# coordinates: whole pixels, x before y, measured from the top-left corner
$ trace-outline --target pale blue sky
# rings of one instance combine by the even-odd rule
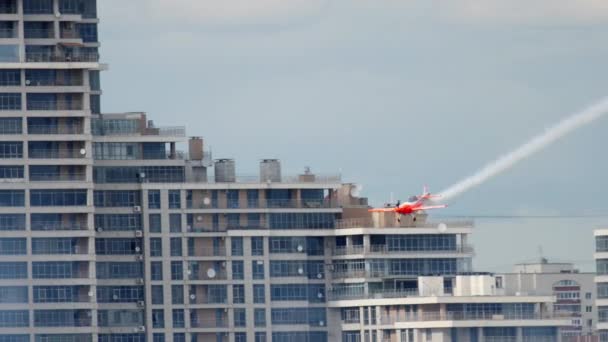
[[[103,76],[104,112],[145,110],[158,124],[171,125],[187,124],[189,134],[204,136],[216,157],[234,157],[241,173],[256,173],[258,158],[281,158],[285,172],[300,172],[306,165],[323,174],[341,171],[346,180],[363,184],[364,192],[376,204],[388,199],[391,192],[403,199],[427,184],[437,191],[447,187],[566,116],[608,94],[608,3],[597,0],[454,0],[450,1],[344,0],[128,0],[100,0],[102,60],[111,66]],[[604,159],[608,118],[576,132],[530,160],[455,200],[452,207],[441,214],[467,215],[556,214],[608,214],[606,202],[608,164]],[[578,261],[584,269],[592,268],[593,227],[608,223],[608,217],[583,219],[539,220],[479,220],[474,238],[478,253],[475,264],[481,269],[508,270],[511,263],[536,258],[539,244],[548,258]]]

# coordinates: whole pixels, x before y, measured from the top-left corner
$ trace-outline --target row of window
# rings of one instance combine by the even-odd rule
[[[91,314],[90,310],[34,310],[34,327],[80,327],[91,326]],[[25,310],[2,310],[0,313],[0,327],[6,328],[29,327],[29,311]]]
[[[59,190],[30,190],[30,206],[87,206],[87,190]],[[25,207],[25,190],[0,190],[0,207]]]

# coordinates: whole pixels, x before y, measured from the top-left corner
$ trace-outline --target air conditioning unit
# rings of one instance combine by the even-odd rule
[[[145,332],[146,330],[145,326],[140,326],[136,328],[135,327],[135,332]]]
[[[135,233],[135,237],[143,237],[143,231],[141,230],[136,230]]]
[[[145,282],[144,278],[138,278],[136,281],[137,284],[139,285],[143,285]]]
[[[145,305],[145,301],[137,301],[137,306],[140,307],[144,307]]]
[[[140,213],[142,210],[141,206],[134,206],[133,208],[133,212],[138,213]]]

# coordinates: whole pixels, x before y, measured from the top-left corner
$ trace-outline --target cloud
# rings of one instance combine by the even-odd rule
[[[512,24],[539,25],[552,24],[593,24],[608,23],[608,2],[604,0],[462,0],[453,2],[437,1],[437,8],[443,16],[477,23]]]
[[[325,7],[329,0],[214,0],[146,0],[147,8],[150,14],[156,18],[165,18],[171,20],[177,20],[182,23],[191,24],[237,24],[268,21],[285,18],[291,18],[295,16],[305,16],[317,13]]]

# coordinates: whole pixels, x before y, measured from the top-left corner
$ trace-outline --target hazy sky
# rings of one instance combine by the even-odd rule
[[[189,134],[203,136],[216,157],[236,158],[239,173],[256,173],[259,158],[280,158],[285,173],[301,172],[306,165],[320,173],[342,173],[346,181],[360,182],[373,203],[387,201],[392,191],[401,200],[420,191],[424,183],[439,191],[468,175],[491,160],[521,144],[554,123],[608,94],[608,3],[603,0],[345,0],[103,0],[99,1],[101,21],[102,60],[111,66],[103,76],[103,112],[145,111],[160,125],[187,125]],[[537,258],[540,244],[546,257],[562,261],[573,260],[586,269],[594,269],[592,228],[608,223],[606,202],[608,162],[604,159],[608,117],[565,138],[537,156],[455,200],[442,215],[603,215],[607,217],[552,219],[478,219],[474,240],[477,251],[476,265],[479,269],[508,270],[512,263]]]

